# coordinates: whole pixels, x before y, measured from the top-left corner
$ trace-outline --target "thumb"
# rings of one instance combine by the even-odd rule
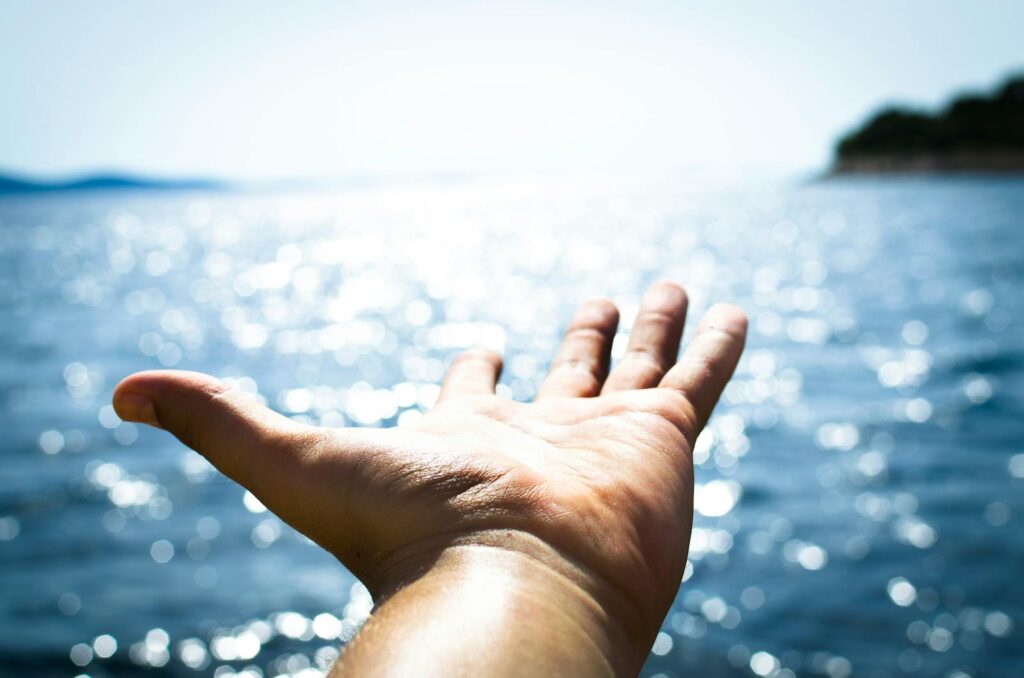
[[[172,433],[184,444],[203,455],[224,474],[256,492],[267,488],[281,472],[287,471],[308,446],[301,443],[309,429],[269,409],[247,394],[213,377],[195,372],[163,370],[136,373],[122,380],[113,391],[113,407],[123,420],[152,425]]]

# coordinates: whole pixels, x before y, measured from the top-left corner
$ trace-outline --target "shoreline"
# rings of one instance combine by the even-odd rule
[[[844,176],[866,174],[1024,174],[1024,153],[961,153],[948,155],[930,154],[904,155],[876,155],[837,159],[827,172],[827,176]]]

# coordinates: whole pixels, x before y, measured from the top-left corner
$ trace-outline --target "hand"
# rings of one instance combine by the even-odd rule
[[[565,639],[591,644],[600,661],[590,667],[624,674],[638,670],[676,593],[686,561],[692,518],[692,447],[738,361],[745,340],[746,318],[735,306],[717,305],[707,313],[679,363],[675,363],[688,303],[684,291],[664,281],[649,288],[633,325],[626,353],[609,374],[611,346],[618,322],[618,310],[607,300],[587,301],[576,313],[534,403],[519,403],[494,395],[502,360],[492,352],[475,348],[457,357],[447,374],[437,405],[412,425],[390,429],[330,429],[299,425],[211,377],[189,372],[143,372],[128,377],[115,389],[114,406],[122,419],[148,423],[168,430],[258,497],[271,510],[333,554],[369,587],[378,603],[377,611],[343,657],[345,667],[361,665],[358,655],[381,651],[362,638],[391,605],[394,628],[403,628],[402,600],[423,602],[447,582],[468,580],[467,573],[488,571],[488,592],[508,585],[511,599],[549,615],[564,615]],[[572,654],[573,650],[549,643],[551,652]],[[560,656],[554,666],[571,666],[572,657]],[[551,588],[550,600],[535,592]]]

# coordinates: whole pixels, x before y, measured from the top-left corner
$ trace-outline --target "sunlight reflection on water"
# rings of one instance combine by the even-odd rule
[[[624,323],[614,349],[620,354],[643,287],[662,276],[685,283],[694,318],[715,300],[735,300],[752,316],[749,348],[716,416],[696,444],[696,519],[684,584],[653,650],[645,673],[779,676],[1017,675],[1022,600],[1006,596],[999,582],[1019,564],[1024,543],[1013,529],[1021,514],[1021,353],[1023,194],[1019,180],[876,183],[859,181],[735,190],[555,182],[469,182],[427,187],[370,187],[333,193],[51,196],[0,201],[0,391],[10,424],[1,451],[10,469],[0,500],[1,572],[11,586],[0,608],[4,663],[38,675],[115,675],[149,665],[171,675],[319,675],[372,610],[366,588],[201,459],[161,434],[119,421],[109,406],[111,388],[124,373],[160,366],[210,371],[297,420],[328,426],[387,426],[413,419],[434,402],[447,361],[463,348],[482,343],[505,352],[502,396],[531,399],[572,308],[586,296],[608,295],[622,305]]]

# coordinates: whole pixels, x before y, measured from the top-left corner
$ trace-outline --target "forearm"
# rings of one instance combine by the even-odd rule
[[[343,653],[331,676],[396,675],[496,675],[636,675],[646,654],[649,632],[638,629],[630,605],[548,547],[530,537],[513,535],[514,548],[495,544],[463,544],[447,548],[421,574],[386,598]]]

